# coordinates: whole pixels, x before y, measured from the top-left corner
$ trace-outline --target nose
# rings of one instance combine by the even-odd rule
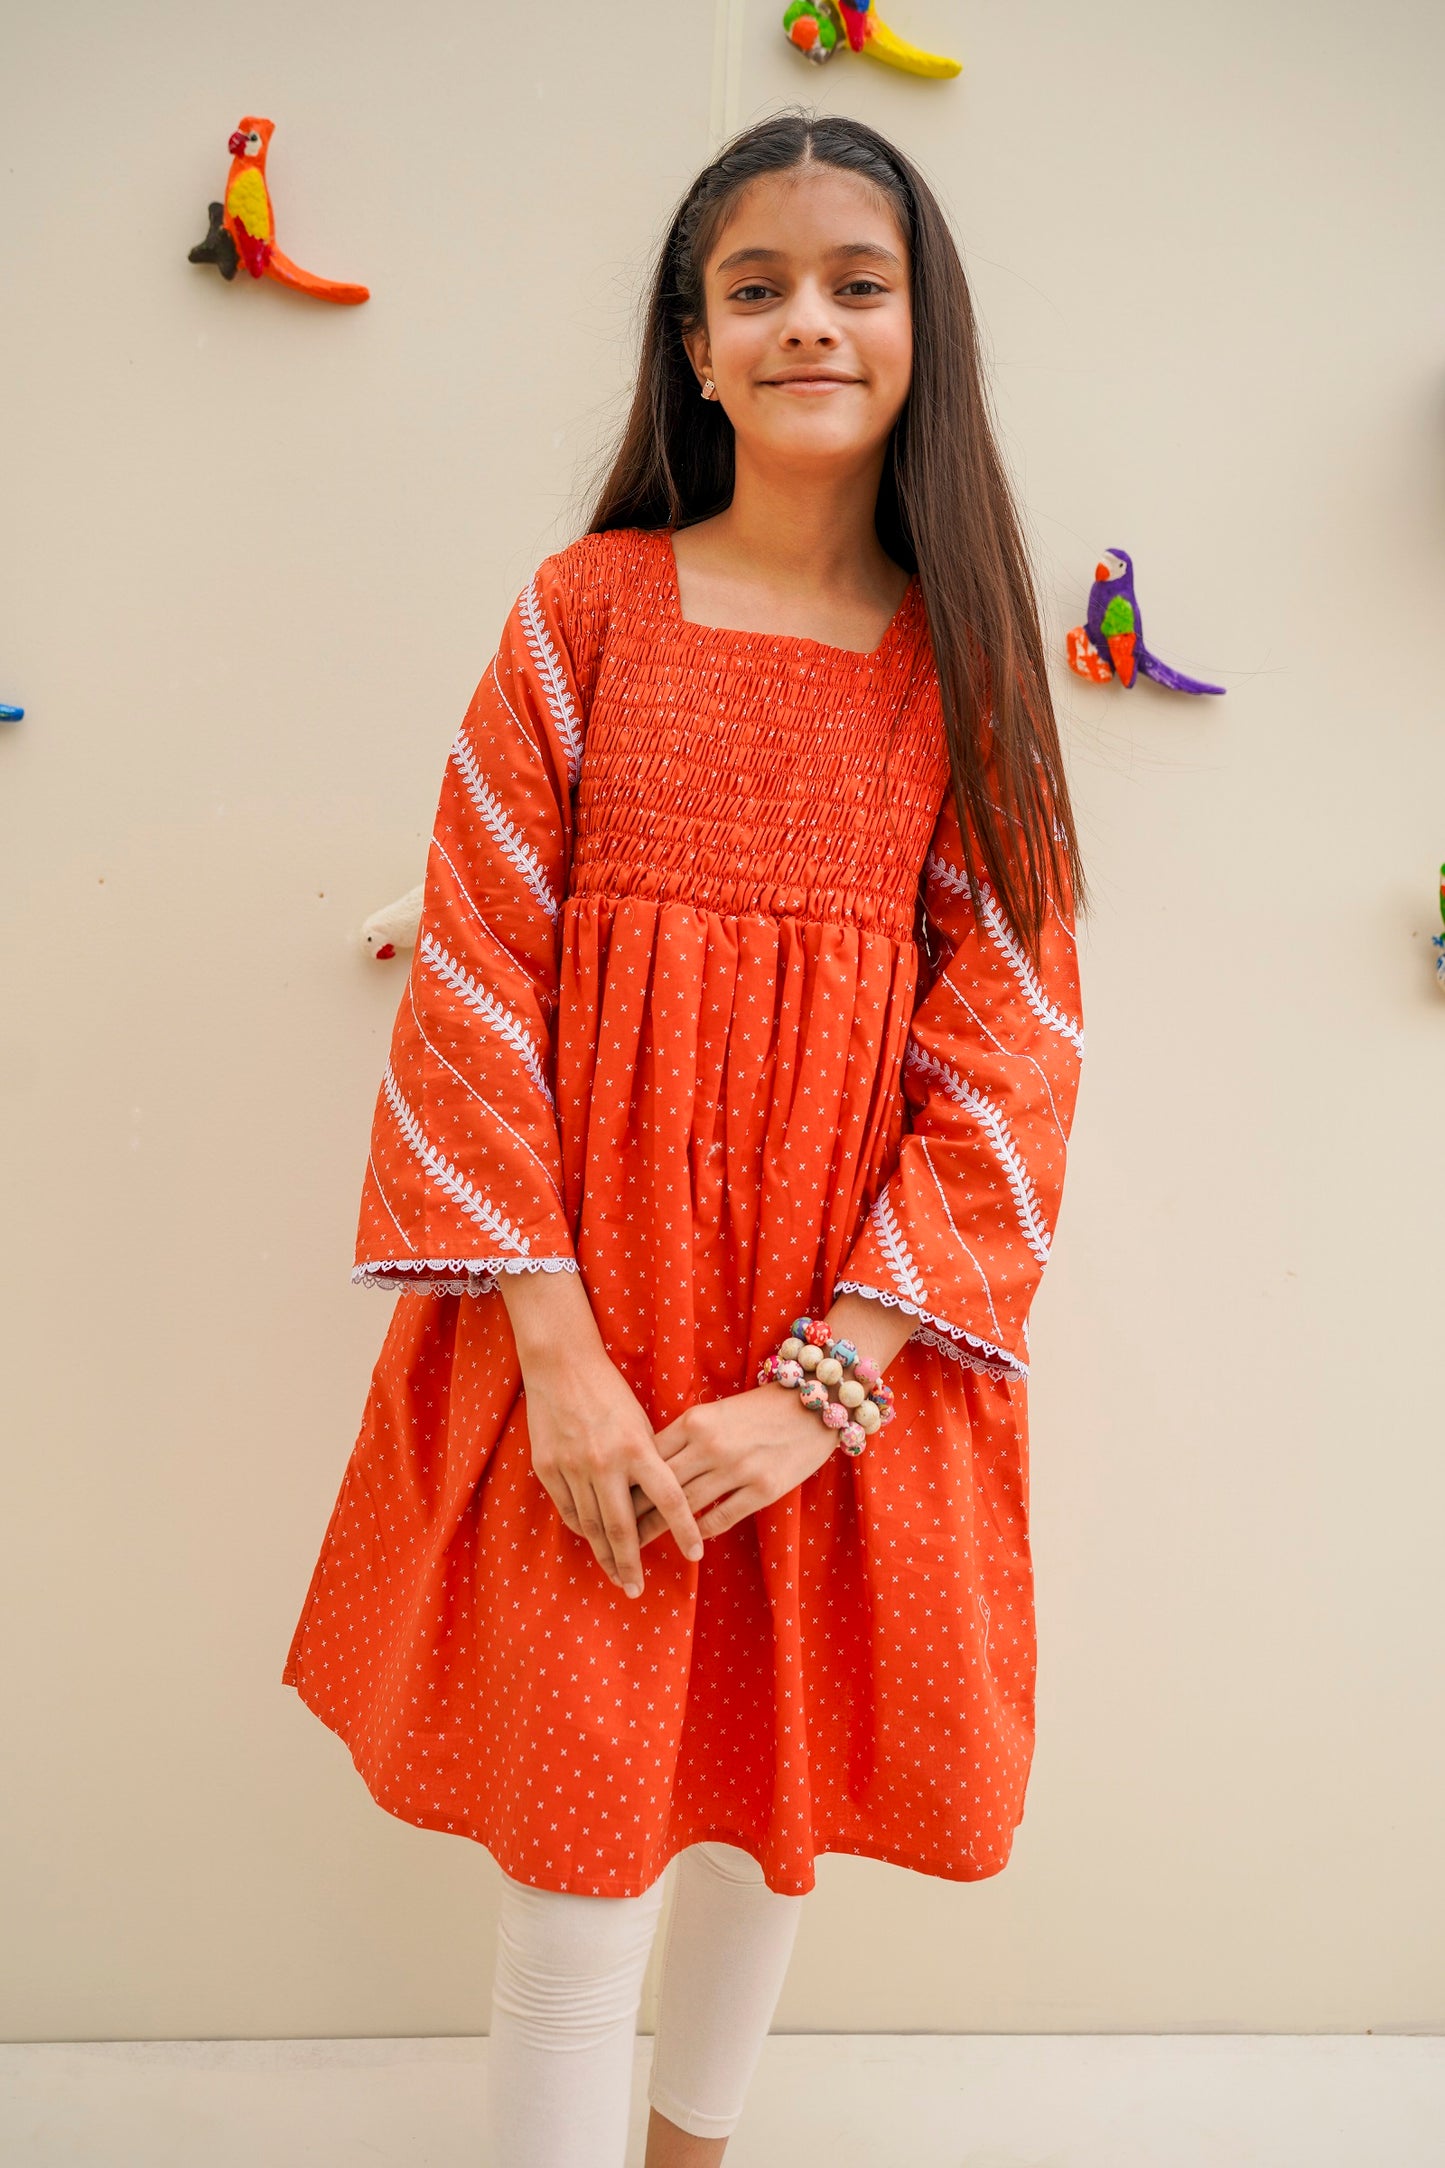
[[[808,347],[829,350],[839,345],[839,335],[823,295],[805,283],[796,290],[780,332],[781,342],[790,349]]]

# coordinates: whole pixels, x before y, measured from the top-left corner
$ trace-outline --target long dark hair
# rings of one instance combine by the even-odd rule
[[[734,487],[734,435],[720,405],[702,400],[682,335],[704,319],[704,270],[710,249],[740,194],[755,180],[811,160],[859,175],[888,200],[909,243],[914,360],[910,393],[890,438],[877,501],[876,531],[890,558],[919,577],[929,624],[968,878],[976,907],[980,901],[974,841],[1004,910],[1037,964],[1040,932],[1052,898],[1062,893],[1081,909],[1084,897],[1078,842],[1044,658],[1037,600],[1011,490],[994,440],[970,294],[959,254],[937,198],[908,159],[876,131],[856,119],[801,112],[774,116],[736,135],[698,176],[677,207],[660,251],[647,307],[638,380],[623,438],[593,509],[588,531],[686,526],[727,508]]]

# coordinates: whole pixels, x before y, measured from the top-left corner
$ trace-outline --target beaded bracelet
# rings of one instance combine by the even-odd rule
[[[803,1316],[794,1320],[789,1335],[759,1369],[757,1383],[775,1382],[799,1392],[800,1404],[819,1414],[826,1427],[838,1433],[837,1441],[852,1458],[862,1453],[869,1436],[894,1416],[893,1396],[876,1364],[844,1339],[835,1338],[824,1322]],[[837,1399],[833,1398],[828,1387],[837,1385]]]

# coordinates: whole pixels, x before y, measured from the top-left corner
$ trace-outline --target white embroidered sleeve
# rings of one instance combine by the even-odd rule
[[[393,1028],[388,1063],[377,1095],[351,1277],[360,1286],[475,1295],[493,1289],[500,1272],[577,1270],[554,1097],[560,925],[572,850],[573,799],[582,753],[581,707],[570,665],[556,562],[550,559],[521,596],[450,748],[432,833],[418,938]]]
[[[1076,938],[1071,909],[1056,898],[1045,928],[1038,968],[1031,962],[985,876],[978,915],[971,902],[951,790],[940,813],[924,871],[924,906],[942,941],[942,963],[914,1010],[904,1062],[905,1129],[896,1161],[834,1283],[835,1291],[860,1294],[918,1318],[917,1337],[959,1361],[1000,1378],[1028,1378],[1027,1314],[1048,1259],[1062,1193],[1068,1139],[1080,1078],[1083,1038]]]

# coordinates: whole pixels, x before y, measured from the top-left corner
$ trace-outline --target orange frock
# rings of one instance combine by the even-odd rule
[[[818,1853],[863,1854],[955,1880],[988,1878],[1007,1864],[1033,1754],[1036,1650],[1028,1518],[1027,1321],[1059,1207],[1083,1044],[1071,901],[1055,904],[1036,971],[984,880],[976,916],[965,876],[922,594],[917,578],[871,654],[685,621],[669,533],[628,530],[585,538],[545,561],[520,597],[450,749],[429,853],[421,925],[375,1105],[352,1279],[397,1297],[282,1676],[346,1746],[375,1800],[399,1819],[476,1840],[518,1881],[597,1896],[640,1893],[683,1846],[718,1838],[749,1850],[776,1891],[809,1891]],[[794,1317],[851,1288],[918,1321],[887,1373],[898,1413],[855,1461],[836,1451],[800,1487],[684,1559],[669,1534],[647,1547],[644,1596],[627,1599],[564,1524],[532,1469],[519,1367],[497,1273],[580,1270],[607,1349],[658,1429],[693,1402],[745,1390]]]

